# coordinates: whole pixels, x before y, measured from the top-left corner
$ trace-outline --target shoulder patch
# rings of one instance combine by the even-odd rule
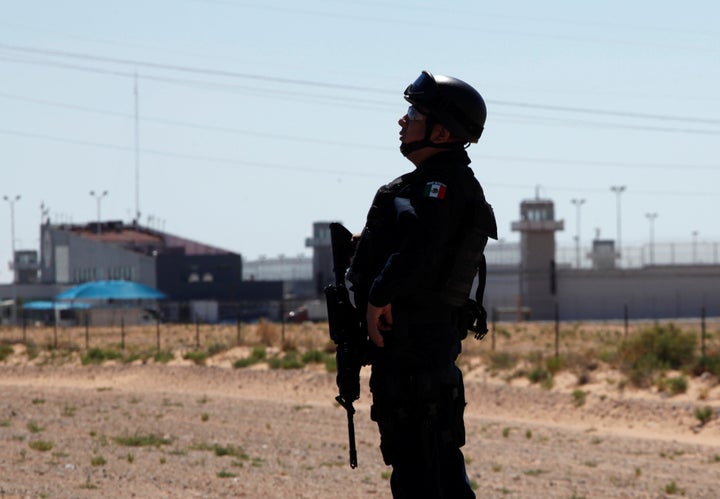
[[[434,198],[440,199],[444,199],[447,189],[446,185],[444,183],[433,181],[426,183],[424,190],[424,196]]]

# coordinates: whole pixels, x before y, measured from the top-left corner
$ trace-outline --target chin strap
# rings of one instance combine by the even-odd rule
[[[468,144],[457,142],[435,143],[427,139],[422,140],[409,143],[404,143],[400,145],[400,150],[403,155],[407,157],[407,155],[415,151],[428,147],[449,150],[465,150]]]
[[[400,146],[400,151],[406,158],[408,154],[427,147],[450,150],[457,150],[466,149],[469,143],[465,144],[460,142],[454,142],[436,143],[430,140],[430,138],[435,121],[431,116],[427,116],[425,126],[425,137],[421,140],[409,143],[402,143]]]

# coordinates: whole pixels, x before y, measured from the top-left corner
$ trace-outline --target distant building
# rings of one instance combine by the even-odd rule
[[[20,284],[33,284],[39,282],[39,272],[40,268],[38,258],[38,252],[35,250],[19,250],[15,252],[13,259],[12,268],[14,275],[14,282]]]
[[[18,303],[41,299],[51,299],[60,292],[82,282],[103,279],[119,279],[137,281],[159,289],[170,297],[162,303],[163,318],[169,321],[210,321],[249,320],[263,316],[277,320],[291,310],[312,300],[322,300],[322,289],[334,279],[329,228],[330,221],[315,222],[305,243],[313,252],[312,256],[263,258],[245,263],[240,254],[142,226],[115,221],[80,225],[44,223],[41,227],[40,258],[34,250],[16,251],[13,257],[13,284],[0,286],[0,322],[14,321]],[[553,201],[536,197],[520,203],[520,219],[511,223],[498,219],[500,241],[489,241],[486,249],[487,275],[484,304],[492,318],[550,320],[557,314],[561,320],[621,319],[627,311],[629,318],[655,319],[706,316],[720,316],[720,245],[716,242],[699,242],[632,247],[616,248],[614,241],[597,236],[588,250],[556,248],[555,232],[564,229],[564,221],[556,220]],[[507,229],[520,232],[520,243],[504,241],[503,235]]]
[[[243,262],[243,280],[256,282],[269,281],[283,282],[283,296],[287,307],[293,307],[304,300],[316,298],[317,291],[313,277],[313,258],[303,255],[291,257],[280,255],[274,258],[262,257],[257,260]]]
[[[554,296],[556,292],[555,231],[564,230],[564,222],[555,220],[553,202],[549,200],[536,198],[522,201],[520,208],[521,221],[512,222],[511,229],[520,232],[520,240],[521,256],[519,269],[521,288],[518,294],[518,300],[522,305],[530,308],[533,317],[539,319],[549,319],[553,317],[554,304]]]
[[[313,277],[315,284],[317,294],[320,295],[325,286],[335,281],[334,280],[331,237],[329,225],[333,222],[315,222],[313,225],[313,236],[306,239],[305,246],[313,249]]]
[[[258,260],[243,261],[243,280],[253,281],[258,280],[280,280],[284,281],[305,280],[309,281],[313,279],[313,258],[303,255],[298,255],[294,257],[288,257],[284,255],[279,255],[276,257],[271,257],[261,256]]]
[[[170,297],[162,303],[165,319],[173,321],[186,321],[199,320],[208,321],[229,320],[242,316],[278,314],[266,308],[265,302],[283,299],[283,283],[278,280],[258,282],[243,281],[242,258],[240,254],[136,224],[125,224],[120,221],[83,224],[44,224],[41,228],[40,282],[48,286],[46,290],[54,292],[85,282],[104,279],[137,281],[158,289]]]

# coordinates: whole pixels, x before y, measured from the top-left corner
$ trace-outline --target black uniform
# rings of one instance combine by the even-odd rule
[[[371,350],[372,372],[370,385],[373,396],[372,419],[377,422],[381,437],[381,449],[385,463],[393,466],[391,486],[394,497],[462,498],[475,496],[467,481],[461,447],[464,443],[463,413],[465,402],[461,373],[454,363],[461,350],[461,341],[467,332],[458,327],[459,311],[467,298],[488,237],[497,238],[494,216],[469,165],[470,161],[464,149],[435,154],[411,172],[380,188],[375,197],[348,273],[359,310],[367,302],[379,307],[392,303],[393,329],[384,334],[384,347]]]

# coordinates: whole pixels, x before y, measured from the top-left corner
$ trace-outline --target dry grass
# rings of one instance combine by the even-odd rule
[[[154,357],[156,361],[166,361],[177,356],[200,363],[235,347],[261,347],[280,355],[285,352],[334,352],[334,346],[328,336],[327,323],[282,324],[264,321],[251,324],[228,325],[188,324],[170,324],[118,327],[37,327],[0,329],[0,345],[7,346],[24,342],[28,359],[40,355],[52,358],[52,363],[73,362],[80,356],[86,363],[98,363],[107,360],[104,354],[125,362]],[[626,327],[622,321],[589,323],[561,323],[557,329],[554,323],[524,322],[504,322],[495,324],[483,341],[465,339],[459,364],[466,372],[482,365],[495,372],[511,372],[515,376],[547,374],[551,377],[561,370],[575,374],[580,385],[591,373],[603,365],[618,365],[618,348],[623,341],[659,324],[648,322],[632,322]],[[720,344],[720,320],[707,321],[705,332],[706,350],[717,353]],[[674,323],[678,330],[696,336],[699,351],[701,322],[687,320]],[[96,353],[102,354],[99,360],[91,356]]]
[[[237,346],[258,345],[273,346],[287,350],[294,349],[326,349],[330,342],[326,324],[281,324],[261,321],[253,324],[230,325],[186,324],[170,324],[134,326],[92,327],[86,330],[85,327],[48,327],[32,326],[25,329],[4,327],[0,329],[0,343],[7,344],[24,342],[41,349],[52,349],[78,351],[92,348],[111,349],[125,349],[129,351],[149,351],[155,349],[166,350],[194,350],[217,351]]]

